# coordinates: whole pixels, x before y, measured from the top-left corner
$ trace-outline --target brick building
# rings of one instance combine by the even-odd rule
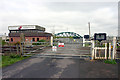
[[[52,34],[50,33],[45,32],[45,28],[37,25],[22,25],[18,26],[10,26],[8,27],[9,31],[9,42],[12,43],[20,42],[20,36],[22,32],[25,36],[25,41],[29,42],[33,41],[31,42],[36,42],[42,39],[47,40],[45,41],[50,41]]]

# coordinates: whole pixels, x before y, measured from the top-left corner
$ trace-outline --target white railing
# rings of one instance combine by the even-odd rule
[[[95,41],[94,40],[90,41],[92,42],[92,47],[91,45],[92,50],[91,55],[92,59],[107,59],[107,52],[108,54],[109,54],[108,59],[115,59],[116,57],[116,37],[114,37],[113,40],[112,45],[110,42],[109,44],[108,42],[109,46],[107,49],[107,43],[106,44],[105,42],[105,47],[95,47]],[[97,50],[104,50],[105,51],[104,56],[105,57],[101,57],[100,55],[101,53],[99,51],[99,56],[97,58]],[[110,52],[108,53],[107,50],[108,49],[110,49],[108,51]],[[113,46],[113,47],[112,48],[112,46]]]

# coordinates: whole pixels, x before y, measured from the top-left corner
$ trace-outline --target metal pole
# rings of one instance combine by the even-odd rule
[[[95,45],[94,47],[95,44],[93,39],[92,41],[92,60],[93,60],[95,55],[94,54],[94,49]]]
[[[107,42],[107,61],[109,57],[109,55],[108,57],[109,53],[109,42]]]

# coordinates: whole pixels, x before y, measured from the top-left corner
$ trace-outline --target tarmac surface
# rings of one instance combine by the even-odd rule
[[[100,61],[89,61],[77,59],[63,59],[47,58],[39,58],[31,57],[31,58],[18,62],[10,66],[6,67],[2,69],[2,77],[5,78],[118,78],[118,65],[116,64],[105,64],[104,62]]]
[[[47,57],[38,57],[41,56],[36,54],[36,58],[35,56],[29,58],[16,63],[10,66],[6,67],[2,69],[2,77],[5,78],[118,78],[118,64],[106,64],[102,61],[92,61],[83,59],[71,58],[59,58],[53,57],[55,58]],[[82,51],[81,53],[78,49],[82,47],[75,47],[75,44],[72,49],[70,44],[69,46],[68,50],[64,48],[59,48],[62,49],[59,54],[66,54],[66,53],[70,55],[75,53],[76,54],[82,54],[86,52]],[[44,52],[47,53],[51,51],[49,51]],[[88,53],[90,52],[89,51],[85,53]]]

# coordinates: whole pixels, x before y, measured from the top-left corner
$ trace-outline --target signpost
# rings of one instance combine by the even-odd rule
[[[107,52],[108,50],[106,48],[109,48],[110,47],[105,44],[105,48],[102,47],[95,47],[95,44],[94,44],[95,42],[94,42],[96,40],[100,42],[99,46],[102,46],[101,42],[102,40],[106,40],[106,33],[96,33],[94,34],[94,39],[92,43],[93,46],[92,46],[92,59],[94,59],[94,55],[95,55],[95,58],[96,58],[96,51],[97,51],[97,48],[99,50],[99,57],[98,58],[100,59],[100,53],[101,53],[101,49],[105,49],[105,59],[107,59]],[[94,50],[95,50],[95,54],[94,54]]]

